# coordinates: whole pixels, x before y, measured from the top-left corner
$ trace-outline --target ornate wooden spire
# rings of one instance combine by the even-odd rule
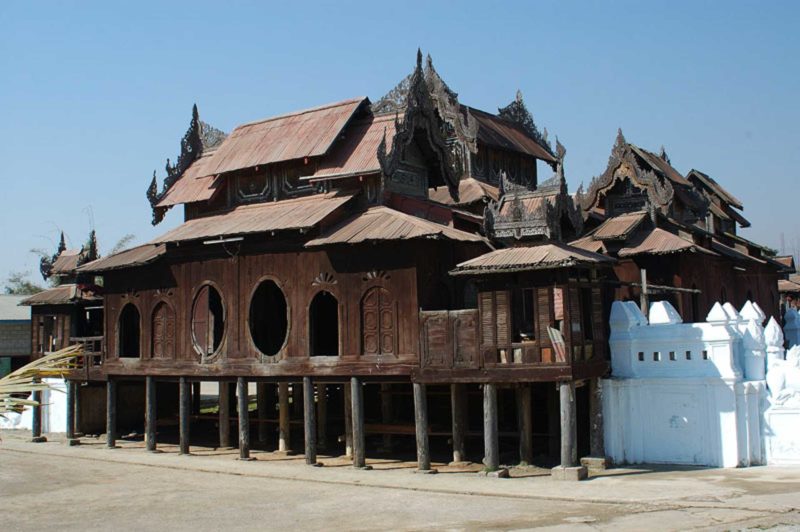
[[[544,148],[549,153],[555,157],[555,154],[547,139],[546,132],[540,133],[534,121],[533,117],[524,102],[522,92],[517,89],[515,100],[506,106],[498,109],[498,115],[502,118],[517,124],[532,138]]]

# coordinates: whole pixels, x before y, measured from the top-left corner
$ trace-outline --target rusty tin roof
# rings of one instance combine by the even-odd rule
[[[575,266],[608,265],[613,264],[615,260],[609,257],[560,243],[555,242],[536,246],[526,247],[518,247],[499,249],[460,264],[450,273],[454,275],[462,275],[488,273],[505,273],[551,269],[566,268]]]
[[[77,270],[80,272],[91,272],[95,273],[118,269],[134,267],[148,264],[153,262],[166,253],[166,246],[163,244],[144,244],[104,257],[83,265]]]
[[[73,303],[79,301],[90,301],[101,300],[102,298],[95,294],[93,290],[85,289],[78,285],[74,284],[63,284],[35,294],[23,300],[20,305],[32,306],[45,305],[57,305]]]

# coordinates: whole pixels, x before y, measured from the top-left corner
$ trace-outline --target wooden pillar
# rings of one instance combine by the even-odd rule
[[[313,465],[317,463],[316,456],[316,448],[317,442],[315,410],[314,393],[314,387],[311,378],[307,376],[303,378],[303,398],[304,420],[304,432],[305,462],[309,465]]]
[[[499,469],[499,441],[498,428],[497,405],[497,396],[496,385],[492,383],[485,383],[483,387],[484,430],[484,464],[487,471],[491,472]]]
[[[79,444],[81,442],[76,438],[75,429],[75,402],[77,387],[76,381],[66,380],[66,436],[67,444],[71,446]]]
[[[548,385],[546,391],[546,402],[548,421],[548,452],[549,456],[552,460],[556,460],[560,455],[560,418],[559,395],[556,387],[552,387]]]
[[[562,381],[558,383],[559,388],[560,406],[561,440],[561,450],[560,454],[562,467],[574,467],[578,465],[577,448],[577,433],[575,399],[575,385],[574,381]]]
[[[220,380],[218,390],[218,413],[219,419],[218,423],[219,427],[219,448],[230,448],[230,404],[229,383]]]
[[[238,377],[237,382],[238,416],[239,436],[239,460],[250,460],[250,444],[249,407],[248,382],[242,377]]]
[[[532,409],[531,388],[529,384],[522,384],[516,389],[518,417],[519,445],[520,459],[520,465],[530,465],[533,459],[533,444]]]
[[[201,381],[196,381],[191,383],[191,390],[192,410],[192,414],[199,415],[201,411]]]
[[[106,408],[106,443],[108,448],[116,448],[117,416],[117,402],[116,398],[117,392],[117,382],[109,377],[107,381]]]
[[[179,382],[179,454],[190,454],[190,416],[192,399],[190,386],[185,377],[180,377]]]
[[[77,438],[83,435],[81,428],[82,428],[81,406],[81,387],[80,383],[76,381],[75,384],[74,396],[73,423],[73,429],[75,433],[75,437]]]
[[[592,457],[599,458],[605,458],[604,437],[604,424],[602,404],[602,382],[600,378],[592,378],[590,382],[590,453]]]
[[[152,452],[156,451],[157,412],[156,405],[157,396],[156,389],[156,383],[153,376],[146,376],[145,382],[146,394],[145,431],[145,435],[146,449]]]
[[[42,435],[42,418],[43,410],[41,405],[43,395],[41,390],[33,391],[32,400],[37,403],[32,408],[32,435],[31,442],[36,443],[41,443],[47,441],[46,437]],[[35,382],[40,382],[37,378]]]
[[[278,452],[289,452],[290,446],[290,431],[289,392],[288,383],[282,382],[278,384],[279,402],[279,433]]]
[[[355,468],[366,468],[365,457],[364,411],[363,406],[363,391],[361,379],[357,377],[351,377],[351,384],[352,425],[353,439],[353,463]]]
[[[388,383],[380,383],[381,414],[382,424],[389,424],[393,421],[392,410],[392,385]],[[390,453],[392,449],[392,434],[382,434],[382,446],[381,451],[385,453]]]
[[[428,421],[428,415],[426,389],[424,384],[416,382],[412,383],[414,404],[417,454],[418,466],[418,471],[432,471],[429,446]]]
[[[458,464],[466,461],[465,442],[465,437],[467,429],[467,398],[464,384],[451,384],[452,435],[453,455],[453,463]]]
[[[324,451],[327,449],[327,385],[319,383],[316,384],[317,396],[317,450]]]
[[[344,384],[343,388],[344,402],[345,439],[345,456],[348,458],[353,458],[353,434],[352,409],[351,392],[352,388],[350,382]]]
[[[257,405],[257,413],[258,423],[257,427],[258,440],[260,444],[266,443],[268,436],[268,426],[266,422],[269,414],[267,395],[267,383],[256,383]]]

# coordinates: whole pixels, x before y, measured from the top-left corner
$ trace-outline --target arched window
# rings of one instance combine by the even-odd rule
[[[161,302],[154,308],[152,319],[152,336],[151,341],[152,357],[157,358],[167,358],[171,359],[175,358],[175,314],[172,308],[166,302]]]
[[[338,301],[330,292],[320,291],[314,296],[309,307],[309,338],[310,356],[339,356],[339,322]]]
[[[367,355],[395,355],[396,331],[394,303],[388,290],[381,287],[373,287],[368,290],[362,298],[361,307],[362,343],[362,354]]]
[[[140,355],[140,315],[138,310],[135,305],[128,303],[123,308],[119,317],[118,356],[125,357],[138,358]]]
[[[192,313],[192,337],[195,349],[203,356],[215,353],[221,344],[225,328],[225,315],[223,301],[218,291],[212,285],[204,285],[195,296]]]
[[[249,313],[249,327],[252,340],[257,349],[266,356],[274,356],[282,349],[288,334],[288,308],[287,301],[282,291],[273,280],[264,280],[258,286],[251,299]]]

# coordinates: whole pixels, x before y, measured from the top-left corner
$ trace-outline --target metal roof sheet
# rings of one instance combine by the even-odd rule
[[[800,284],[794,282],[789,280],[782,279],[778,281],[778,288],[779,292],[800,292]]]
[[[395,133],[395,119],[394,115],[372,116],[366,120],[355,122],[345,128],[339,140],[328,155],[321,161],[317,170],[311,178],[329,177],[343,175],[352,175],[376,173],[381,170],[377,155],[378,148],[385,135],[389,149]]]
[[[261,165],[324,155],[330,148],[359,107],[369,99],[361,97],[242,125],[234,129],[217,149],[206,170],[207,174],[217,174]]]
[[[77,270],[80,272],[99,272],[139,266],[151,263],[166,253],[166,246],[163,244],[144,244],[104,257],[83,265]]]
[[[662,255],[683,252],[701,252],[709,254],[713,253],[698,245],[679,236],[660,228],[655,228],[648,233],[644,233],[628,246],[619,250],[618,257],[628,257],[643,254]]]
[[[315,247],[334,244],[354,244],[366,242],[420,239],[446,239],[471,242],[485,242],[482,237],[417,217],[383,206],[375,206],[343,222],[324,235],[307,243],[305,247]]]
[[[542,146],[529,136],[516,124],[492,114],[470,107],[469,111],[478,122],[479,126],[477,136],[479,141],[488,145],[512,151],[521,152],[542,160],[552,163],[556,163],[556,158],[545,150]]]
[[[210,173],[211,163],[217,150],[205,153],[201,157],[194,161],[179,179],[169,188],[164,196],[158,203],[158,207],[168,207],[180,204],[210,200],[218,189],[219,183],[217,176]]]
[[[596,253],[607,253],[607,249],[604,242],[600,240],[596,240],[590,235],[588,235],[569,243],[570,246]]]
[[[65,250],[58,256],[51,267],[50,272],[52,274],[68,274],[74,272],[78,265],[82,251],[80,248],[76,250]]]
[[[102,299],[90,289],[74,284],[63,284],[35,294],[23,300],[21,304],[27,306],[68,304],[78,301],[91,301]]]
[[[721,198],[732,206],[743,210],[742,202],[730,193],[711,177],[704,173],[693,168],[687,175],[690,180],[693,176],[697,179]]]
[[[646,212],[636,212],[634,213],[628,213],[616,216],[608,219],[595,229],[591,236],[593,239],[604,240],[614,240],[627,238],[639,225],[643,221],[647,218]]]
[[[432,201],[446,205],[456,206],[457,205],[467,205],[488,199],[497,200],[499,197],[499,188],[480,181],[472,177],[468,177],[461,180],[458,187],[459,197],[459,202],[453,200],[447,187],[441,186],[435,189],[429,189],[428,198]]]
[[[31,319],[31,310],[25,306],[20,306],[21,304],[28,296],[20,295],[8,295],[2,294],[0,297],[0,321],[23,321]]]
[[[555,242],[531,247],[517,247],[500,249],[459,264],[450,274],[454,275],[513,272],[565,268],[582,265],[601,265],[616,262],[612,258],[564,244]]]
[[[224,213],[193,219],[188,221],[151,242],[153,244],[230,236],[281,230],[307,230],[319,223],[350,200],[354,195],[334,192],[281,201],[239,206]]]

